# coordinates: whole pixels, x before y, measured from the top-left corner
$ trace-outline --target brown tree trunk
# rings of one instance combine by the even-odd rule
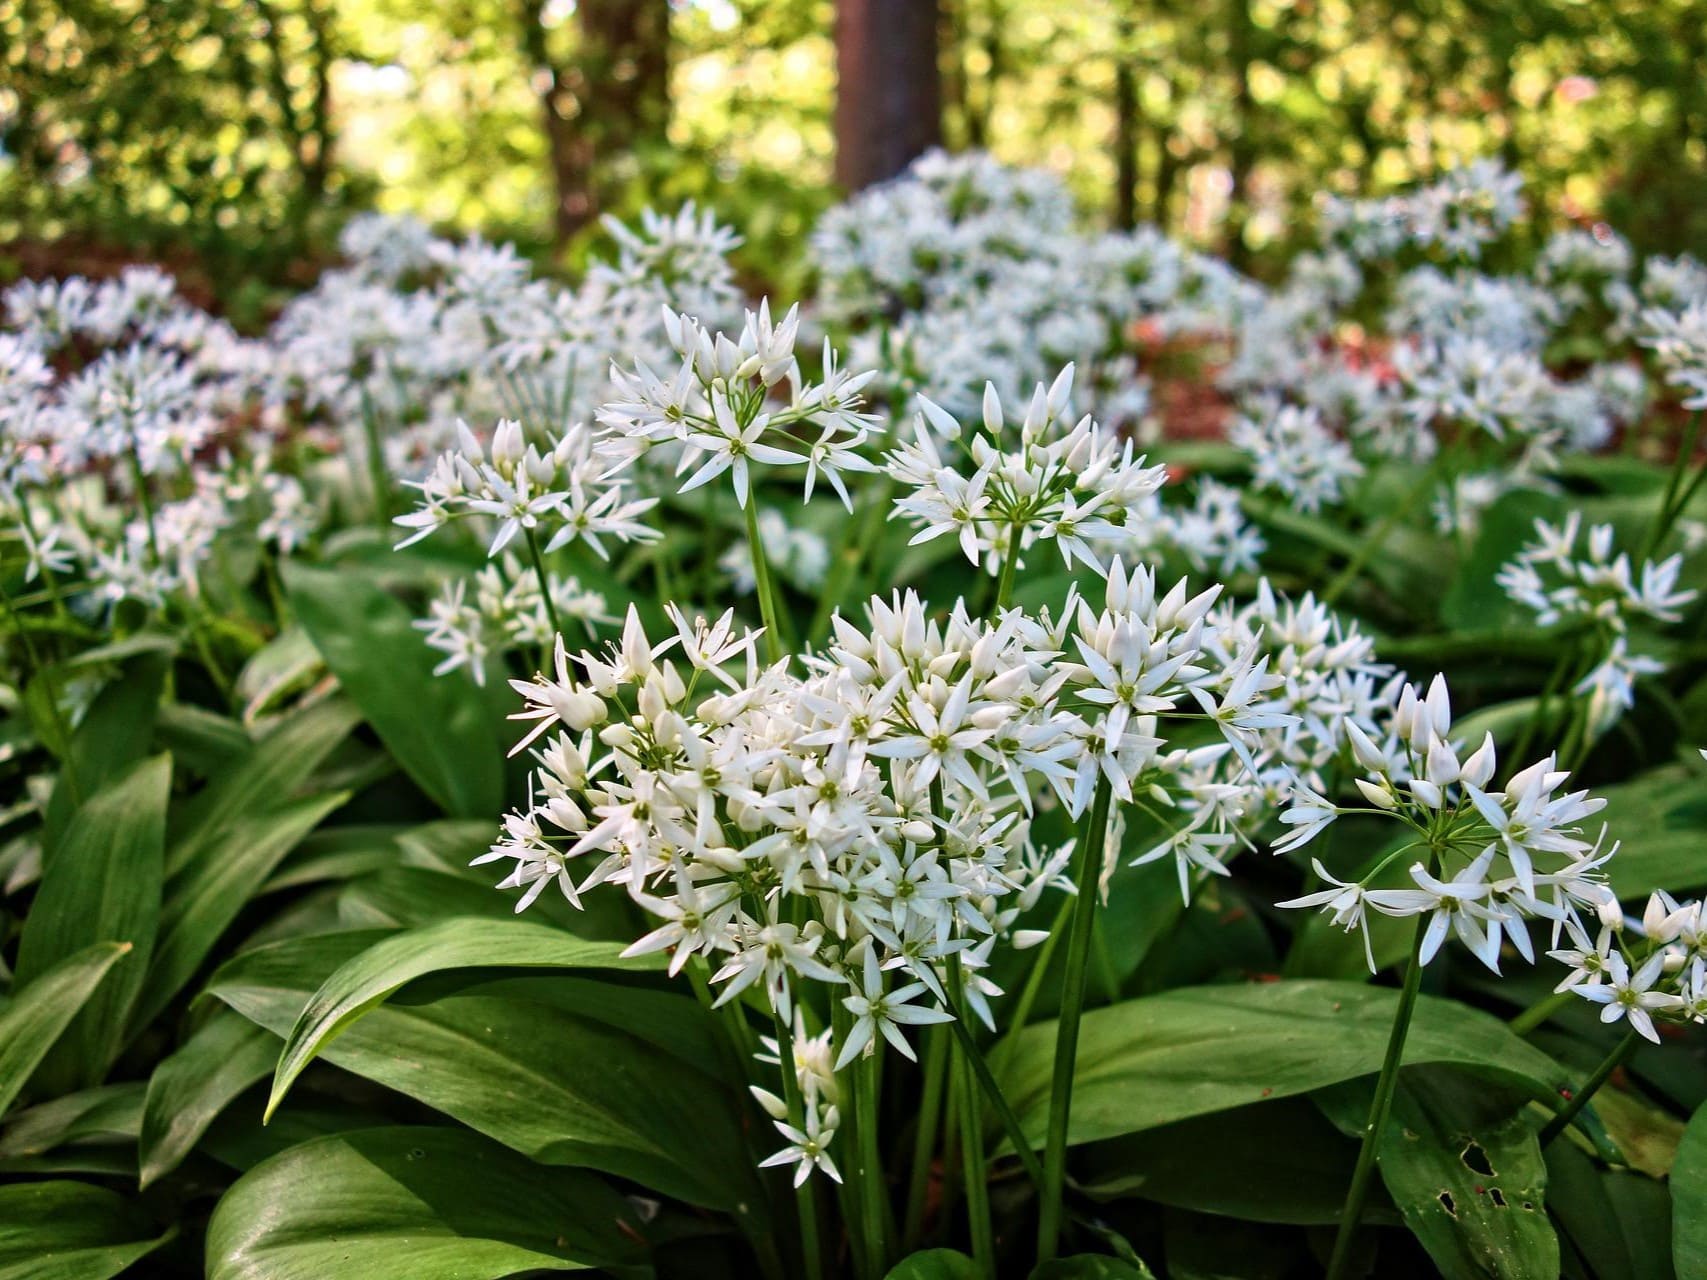
[[[560,247],[597,216],[604,196],[638,172],[638,149],[663,144],[669,120],[669,0],[582,0],[577,8],[579,45],[573,60],[554,55],[543,21],[544,0],[517,0],[522,43],[536,83],[553,182],[553,235]]]
[[[1131,21],[1123,18],[1118,25],[1114,94],[1116,183],[1113,221],[1119,230],[1131,230],[1137,223],[1138,146],[1140,126]]]
[[[936,0],[838,0],[836,25],[837,95],[834,121],[837,147],[835,173],[837,182],[849,193],[900,174],[918,155],[941,142],[941,81],[938,60],[938,5]]]

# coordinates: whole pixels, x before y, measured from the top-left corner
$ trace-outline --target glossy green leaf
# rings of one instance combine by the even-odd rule
[[[278,1038],[240,1015],[221,1007],[178,1049],[156,1067],[148,1083],[142,1116],[139,1144],[140,1184],[145,1187],[178,1165],[221,1111],[246,1089],[268,1075],[277,1059]]]
[[[209,1223],[207,1247],[207,1280],[324,1280],[341,1275],[369,1280],[492,1280],[522,1272],[574,1270],[641,1260],[640,1229],[632,1205],[593,1175],[541,1167],[467,1130],[431,1127],[393,1127],[328,1136],[293,1147],[253,1168],[226,1192]]]
[[[0,1134],[0,1160],[41,1155],[69,1143],[110,1142],[133,1143],[139,1131],[144,1087],[137,1081],[82,1090],[55,1098],[12,1114]]]
[[[1071,1140],[1079,1143],[1110,1138],[1229,1108],[1312,1090],[1379,1071],[1397,998],[1395,991],[1339,982],[1287,981],[1263,984],[1183,988],[1090,1011],[1083,1019],[1071,1119]],[[1406,1062],[1451,1062],[1513,1084],[1541,1100],[1553,1101],[1566,1074],[1548,1057],[1511,1033],[1498,1019],[1455,1002],[1423,997],[1407,1043]],[[1003,1074],[1005,1091],[1030,1136],[1040,1144],[1047,1120],[1055,1027],[1045,1022],[1025,1029]]]
[[[1545,1208],[1546,1171],[1533,1122],[1525,1113],[1522,1096],[1451,1068],[1427,1067],[1403,1071],[1377,1152],[1381,1177],[1407,1226],[1423,1245],[1442,1275],[1452,1280],[1554,1280],[1560,1273],[1559,1244]],[[1361,1084],[1334,1091],[1338,1104],[1329,1108],[1349,1133],[1360,1133],[1374,1090]]]
[[[738,1093],[643,1037],[565,1008],[557,990],[567,979],[535,979],[543,994],[534,1000],[519,993],[520,979],[508,994],[454,993],[416,1002],[408,993],[366,1013],[326,1046],[322,1055],[333,1064],[413,1097],[543,1163],[586,1166],[614,1173],[694,1203],[757,1213],[761,1195],[740,1127],[743,1102]],[[339,968],[385,936],[371,931],[354,931],[276,943],[238,956],[215,975],[208,992],[282,1038],[288,1035],[311,996]],[[671,997],[663,1007],[636,1005],[630,1023],[651,1019],[675,1022],[696,1016],[699,1007],[684,997]]]
[[[78,796],[87,800],[143,757],[151,741],[170,655],[153,650],[131,659],[118,678],[101,690],[74,730],[69,751],[70,768],[75,774],[75,791],[63,771],[44,812],[42,840],[44,865],[50,865],[65,830],[78,806]]]
[[[1666,1185],[1638,1173],[1602,1168],[1572,1143],[1562,1140],[1550,1144],[1545,1154],[1548,1173],[1548,1208],[1560,1226],[1562,1241],[1566,1240],[1596,1280],[1674,1280],[1688,1280],[1699,1272],[1673,1270],[1672,1232],[1674,1217]]]
[[[1656,888],[1678,893],[1707,888],[1707,806],[1702,803],[1703,781],[1694,765],[1678,764],[1654,769],[1629,782],[1614,785],[1597,792],[1608,803],[1594,821],[1604,821],[1620,842],[1619,855],[1606,865],[1610,881],[1621,899],[1640,901]]]
[[[1149,1269],[1119,1258],[1103,1255],[1082,1254],[1050,1260],[1036,1267],[1030,1274],[1030,1280],[1155,1280],[1154,1274]]]
[[[889,1270],[885,1280],[978,1280],[980,1273],[974,1260],[965,1254],[951,1249],[941,1248],[922,1251],[909,1255]]]
[[[1674,1267],[1679,1277],[1707,1275],[1707,1105],[1697,1110],[1686,1128],[1672,1167],[1670,1178],[1672,1209],[1672,1243]]]
[[[173,828],[174,842],[168,858],[168,873],[174,876],[228,838],[234,825],[286,805],[306,780],[359,722],[358,712],[348,701],[334,699],[309,705],[286,718],[261,739],[214,774],[188,807],[183,822]]]
[[[5,1112],[45,1056],[112,967],[131,947],[123,942],[102,942],[68,957],[20,988],[0,1011],[0,1115]]]
[[[1190,1210],[1253,1221],[1305,1225],[1337,1224],[1355,1163],[1356,1148],[1307,1100],[1291,1097],[1199,1116],[1157,1129],[1088,1145],[1076,1156],[1077,1183],[1085,1193],[1099,1200],[1137,1198]],[[1365,1220],[1391,1222],[1397,1218],[1377,1191]]]
[[[292,566],[287,579],[294,610],[341,685],[408,775],[449,815],[488,818],[503,810],[505,745],[498,736],[503,713],[498,690],[483,690],[466,680],[446,680],[433,676],[434,656],[423,642],[408,610],[363,574]]]
[[[25,985],[73,953],[97,942],[127,942],[133,951],[90,998],[54,1054],[43,1065],[44,1083],[56,1093],[99,1084],[124,1044],[124,1024],[140,987],[159,927],[167,804],[171,775],[171,758],[161,755],[132,769],[81,806],[67,828],[26,920],[19,946],[17,980]]]
[[[167,883],[159,934],[132,1020],[132,1034],[140,1032],[171,1000],[209,956],[217,941],[293,847],[348,798],[341,792],[275,806],[233,822],[216,838],[205,842]]]
[[[385,939],[344,964],[317,989],[293,1026],[280,1056],[266,1113],[270,1116],[299,1074],[332,1040],[403,985],[424,975],[448,970],[491,967],[654,970],[664,967],[661,955],[623,959],[619,944],[584,940],[551,928],[513,919],[453,918]]]
[[[76,1181],[42,1181],[0,1186],[0,1280],[109,1280],[170,1239],[174,1232],[160,1234],[122,1194]]]

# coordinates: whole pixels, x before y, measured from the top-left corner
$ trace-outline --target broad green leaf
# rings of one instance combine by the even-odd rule
[[[1707,1275],[1707,1105],[1697,1109],[1685,1130],[1670,1175],[1672,1210],[1672,1245],[1674,1266],[1678,1277]]]
[[[152,1021],[202,965],[220,938],[290,850],[328,815],[348,800],[344,792],[308,798],[234,821],[226,831],[202,846],[167,883],[159,934],[132,1020],[131,1033],[136,1034]]]
[[[1407,1225],[1448,1280],[1554,1280],[1560,1273],[1559,1245],[1544,1205],[1546,1174],[1535,1127],[1525,1112],[1522,1097],[1450,1068],[1426,1067],[1402,1072],[1376,1156],[1383,1181]],[[1374,1091],[1353,1085],[1329,1092],[1338,1100],[1329,1109],[1349,1133],[1360,1133]]]
[[[1560,1140],[1550,1144],[1545,1154],[1548,1173],[1548,1206],[1570,1244],[1596,1280],[1673,1280],[1672,1233],[1675,1218],[1666,1186],[1638,1173],[1600,1168],[1573,1143]],[[1677,1280],[1691,1280],[1700,1271],[1676,1270]]]
[[[1099,1200],[1138,1198],[1175,1207],[1253,1221],[1305,1225],[1337,1224],[1356,1159],[1356,1148],[1307,1101],[1293,1097],[1196,1117],[1154,1130],[1088,1145],[1076,1156],[1077,1181],[1083,1192]],[[1365,1221],[1393,1222],[1396,1217],[1377,1191]]]
[[[965,1254],[952,1249],[940,1248],[914,1253],[903,1259],[888,1271],[886,1280],[979,1280],[980,1272],[974,1260]]]
[[[1304,980],[1251,985],[1183,988],[1090,1011],[1083,1018],[1071,1117],[1071,1140],[1080,1143],[1110,1138],[1229,1108],[1317,1089],[1379,1071],[1397,998],[1395,991],[1339,982]],[[1450,1062],[1511,1083],[1551,1105],[1566,1075],[1557,1064],[1513,1034],[1496,1018],[1452,1001],[1422,997],[1407,1044],[1406,1062]],[[1042,1023],[1021,1032],[1004,1072],[1004,1088],[1029,1135],[1040,1144],[1047,1120],[1055,1033],[1054,1023]]]
[[[352,730],[360,718],[351,703],[336,698],[301,709],[282,721],[267,735],[210,777],[207,787],[188,805],[182,824],[175,825],[167,870],[173,876],[228,838],[234,825],[284,806],[322,762]]]
[[[140,1186],[145,1187],[181,1163],[208,1126],[231,1101],[270,1072],[277,1057],[278,1038],[234,1012],[219,1007],[186,1043],[157,1066],[148,1083],[143,1109],[139,1145]]]
[[[170,1239],[175,1232],[159,1235],[132,1203],[113,1191],[75,1181],[46,1181],[0,1186],[0,1280],[109,1280]]]
[[[108,1085],[64,1095],[14,1113],[0,1134],[0,1160],[40,1155],[68,1143],[98,1141],[133,1143],[139,1130],[142,1106],[143,1086],[135,1081],[122,1084]]]
[[[254,1167],[225,1193],[208,1227],[207,1280],[324,1280],[341,1275],[369,1280],[494,1280],[522,1272],[574,1270],[641,1261],[640,1225],[631,1204],[596,1177],[567,1170],[543,1168],[478,1135],[450,1128],[396,1127],[329,1136],[299,1145]]]
[[[341,685],[406,772],[448,815],[487,818],[500,812],[504,802],[504,744],[499,737],[504,695],[496,689],[482,690],[470,681],[433,676],[435,661],[405,607],[364,575],[292,565],[287,577],[293,608]]]
[[[617,1174],[694,1203],[756,1214],[763,1197],[738,1123],[744,1101],[731,1089],[642,1037],[560,1007],[555,989],[549,998],[529,999],[519,995],[453,994],[414,1004],[405,995],[371,1011],[326,1046],[322,1056],[336,1065],[430,1105],[542,1163],[588,1166]],[[287,1037],[313,992],[337,969],[385,936],[371,931],[353,931],[280,942],[236,956],[214,977],[207,992],[281,1037]],[[631,1014],[632,1023],[651,1017],[675,1022],[698,1014],[698,1005],[678,996],[663,1011]],[[544,989],[563,985],[564,979],[537,979]]]
[[[161,746],[172,754],[178,766],[202,778],[212,777],[230,766],[233,761],[247,754],[253,748],[253,739],[237,721],[189,704],[169,702],[158,709],[156,734]]]
[[[44,1057],[114,964],[131,949],[127,942],[101,942],[71,956],[19,988],[0,1012],[0,1115],[4,1113]]]
[[[140,988],[159,924],[167,801],[171,774],[171,758],[161,755],[134,768],[83,804],[68,826],[27,917],[19,946],[17,979],[24,986],[71,954],[97,942],[124,942],[133,949],[123,966],[110,975],[86,1004],[56,1052],[43,1064],[44,1084],[58,1093],[99,1083],[123,1046],[125,1021]]]
[[[44,812],[42,840],[44,865],[50,865],[65,830],[77,808],[79,798],[88,799],[142,758],[150,745],[168,663],[168,654],[148,651],[129,662],[119,677],[102,689],[72,734],[68,768],[75,773],[75,791],[64,770]]]
[[[1536,518],[1555,520],[1564,510],[1559,496],[1531,489],[1514,489],[1499,498],[1482,513],[1475,541],[1441,603],[1441,619],[1448,628],[1459,630],[1532,622],[1528,611],[1511,600],[1495,579],[1500,569],[1533,538]]]
[[[341,966],[314,994],[292,1028],[279,1059],[267,1111],[269,1118],[302,1069],[340,1033],[406,983],[428,974],[448,970],[502,966],[559,969],[662,969],[662,956],[623,958],[618,944],[584,940],[551,928],[513,919],[453,918],[385,939]]]

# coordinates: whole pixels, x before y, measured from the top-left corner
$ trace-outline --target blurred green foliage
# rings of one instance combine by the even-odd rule
[[[1643,250],[1672,252],[1707,247],[1707,0],[1218,0],[1186,8],[1145,0],[940,0],[945,137],[1065,173],[1093,216],[1136,215],[1264,271],[1285,256],[1316,192],[1381,192],[1477,155],[1498,154],[1527,174],[1531,195],[1561,219],[1612,221]],[[0,242],[101,244],[142,256],[190,255],[226,298],[237,281],[290,282],[329,253],[330,234],[346,210],[374,206],[517,241],[538,254],[583,252],[588,223],[554,247],[554,212],[563,196],[542,105],[554,93],[567,133],[597,127],[596,105],[633,73],[627,62],[598,61],[586,29],[614,0],[456,0],[425,7],[408,0],[0,0]],[[806,233],[831,191],[834,4],[827,0],[668,0],[666,133],[629,132],[619,150],[600,148],[586,203],[617,214],[694,199],[712,204],[749,236],[740,264],[759,283],[795,285]],[[1117,145],[1129,153],[1130,197],[1117,199]]]

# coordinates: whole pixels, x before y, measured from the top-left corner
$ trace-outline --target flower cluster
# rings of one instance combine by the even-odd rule
[[[1531,963],[1535,954],[1526,921],[1540,919],[1560,924],[1604,911],[1614,900],[1598,870],[1616,851],[1587,838],[1581,824],[1605,805],[1585,791],[1561,791],[1569,777],[1551,755],[1512,775],[1502,787],[1494,787],[1499,761],[1491,733],[1472,752],[1453,740],[1450,698],[1445,681],[1437,676],[1423,696],[1409,683],[1401,687],[1385,735],[1373,736],[1349,720],[1345,728],[1360,775],[1353,780],[1367,807],[1347,808],[1320,794],[1302,790],[1279,819],[1294,831],[1274,846],[1278,853],[1307,845],[1342,813],[1363,812],[1385,815],[1416,833],[1355,882],[1337,880],[1317,860],[1313,868],[1328,887],[1279,904],[1286,907],[1322,907],[1342,929],[1362,928],[1368,954],[1367,914],[1371,909],[1390,917],[1428,917],[1418,961],[1427,964],[1454,933],[1481,962],[1497,973],[1503,938]],[[1408,857],[1407,888],[1376,887],[1384,871]]]
[[[1558,928],[1548,955],[1570,969],[1555,991],[1569,991],[1601,1007],[1601,1021],[1611,1023],[1624,1019],[1632,1030],[1655,1043],[1661,1042],[1655,1019],[1677,1023],[1707,1023],[1707,925],[1700,900],[1679,901],[1664,891],[1653,892],[1639,921],[1628,921],[1614,903],[1600,913],[1597,928],[1592,931],[1574,917],[1563,922],[1569,945],[1560,948]]]

